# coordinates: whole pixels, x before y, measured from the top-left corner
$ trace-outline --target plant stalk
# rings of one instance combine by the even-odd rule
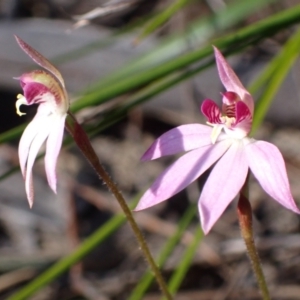
[[[101,178],[115,197],[119,203],[134,233],[136,237],[141,248],[143,254],[152,271],[163,294],[168,300],[172,300],[172,297],[168,290],[167,286],[162,276],[160,271],[155,262],[152,256],[144,237],[137,224],[133,217],[132,213],[125,200],[118,188],[109,175],[104,169],[99,160],[91,144],[87,135],[81,126],[70,112],[66,122],[66,128],[73,138],[75,142],[83,154],[94,169],[99,177]]]
[[[266,282],[263,272],[261,263],[258,254],[254,241],[253,233],[252,220],[252,209],[250,203],[248,199],[248,179],[249,175],[248,175],[245,183],[241,191],[240,196],[238,203],[237,210],[240,227],[242,236],[245,242],[249,258],[251,262],[254,274],[255,274],[258,285],[262,295],[263,300],[271,300],[270,296]]]

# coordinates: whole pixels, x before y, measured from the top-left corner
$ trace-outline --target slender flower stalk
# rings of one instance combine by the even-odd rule
[[[124,198],[116,185],[102,166],[89,140],[87,135],[74,116],[69,112],[69,102],[63,79],[59,71],[44,57],[38,52],[18,37],[16,37],[18,43],[24,52],[32,58],[35,62],[48,71],[35,71],[31,73],[25,74],[20,77],[21,85],[24,91],[24,95],[19,95],[16,105],[18,115],[22,115],[19,109],[20,105],[25,104],[30,105],[34,103],[39,103],[38,112],[34,119],[28,126],[23,134],[19,147],[19,153],[21,169],[25,180],[27,196],[31,207],[33,200],[32,175],[31,175],[33,163],[40,147],[48,136],[46,151],[45,164],[48,181],[51,188],[56,192],[56,186],[55,167],[58,153],[61,147],[64,125],[69,132],[77,145],[96,172],[98,176],[102,179],[118,201],[137,239],[146,260],[154,274],[163,294],[168,300],[172,299],[165,282],[153,258],[146,242]],[[35,119],[40,120],[40,116],[42,120],[47,119],[47,126],[42,123],[36,122]],[[56,129],[51,129],[50,123]],[[52,130],[56,133],[51,135]]]
[[[139,229],[130,209],[127,204],[124,198],[119,190],[116,185],[105,170],[101,164],[85,132],[82,128],[78,123],[73,115],[69,111],[69,115],[67,119],[66,127],[68,131],[74,139],[75,142],[95,171],[98,175],[106,184],[109,189],[113,194],[119,203],[138,241],[145,258],[149,265],[160,287],[165,298],[169,300],[173,298],[172,297],[168,290],[167,286],[152,256],[144,237],[142,233]]]
[[[269,293],[267,284],[264,275],[261,264],[256,247],[254,241],[252,222],[252,209],[250,203],[248,199],[248,176],[245,184],[242,189],[240,195],[237,208],[238,217],[242,236],[244,240],[249,258],[252,264],[253,271],[256,277],[258,285],[264,300],[271,300]]]
[[[200,219],[203,231],[207,234],[229,204],[239,193],[245,182],[249,169],[259,182],[262,188],[274,199],[283,206],[296,213],[300,213],[291,193],[285,166],[283,158],[278,148],[274,145],[264,141],[258,141],[248,136],[251,130],[254,107],[254,102],[252,97],[242,84],[219,50],[214,48],[215,55],[219,76],[226,90],[222,95],[222,109],[211,99],[204,100],[201,106],[201,111],[207,119],[207,125],[197,124],[182,125],[167,132],[157,139],[143,155],[142,160],[150,160],[184,151],[188,151],[164,171],[158,177],[152,185],[141,198],[135,210],[141,210],[157,204],[171,197],[182,190],[212,166],[214,166],[202,190],[198,204]]]

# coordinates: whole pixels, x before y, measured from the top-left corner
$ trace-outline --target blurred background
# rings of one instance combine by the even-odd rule
[[[21,117],[15,114],[16,95],[22,92],[18,81],[12,78],[38,68],[19,48],[14,38],[15,33],[50,60],[61,72],[65,80],[73,110],[91,136],[93,145],[100,159],[128,201],[132,204],[146,190],[161,171],[176,158],[170,157],[146,163],[140,161],[140,157],[155,138],[175,126],[188,123],[204,123],[199,107],[205,98],[211,98],[220,103],[223,90],[210,52],[200,52],[213,44],[219,45],[243,83],[253,91],[263,115],[254,137],[272,142],[279,147],[285,158],[292,190],[296,201],[300,206],[300,92],[299,88],[300,68],[297,58],[300,47],[293,38],[298,29],[297,21],[300,2],[295,0],[247,0],[243,1],[201,0],[90,0],[0,0],[0,248],[0,299],[5,299],[31,282],[60,259],[69,255],[86,239],[96,232],[102,232],[104,237],[96,242],[92,251],[86,251],[82,260],[27,298],[36,300],[65,299],[134,300],[139,299],[152,300],[162,298],[156,283],[144,277],[147,268],[132,232],[122,216],[118,204],[75,146],[70,143],[61,150],[57,166],[58,182],[58,194],[53,194],[47,184],[42,156],[35,164],[33,176],[35,191],[35,203],[31,210],[28,205],[18,161],[17,147],[23,128],[34,116],[37,107],[21,107],[27,114]],[[177,300],[261,299],[238,227],[235,201],[231,204],[210,233],[205,237],[201,234],[196,204],[208,173],[185,190],[164,203],[134,215],[148,242],[152,253],[159,259],[164,277],[175,286]],[[272,299],[289,300],[300,299],[300,253],[299,217],[281,207],[266,195],[256,181],[251,178],[250,200],[254,211],[254,228],[258,247]],[[254,28],[252,35],[247,36],[242,30],[269,19],[272,26]],[[233,39],[226,38],[235,33],[240,35]],[[294,41],[295,47],[291,51],[288,45]],[[268,103],[265,114],[262,103]],[[17,295],[15,299],[28,299]],[[277,23],[273,18],[279,15]]]

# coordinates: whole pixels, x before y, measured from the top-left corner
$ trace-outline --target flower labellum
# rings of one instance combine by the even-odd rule
[[[183,125],[166,132],[153,143],[143,156],[141,160],[150,160],[184,151],[190,151],[178,159],[161,174],[141,198],[135,210],[141,210],[157,204],[171,197],[182,190],[195,180],[209,168],[215,164],[204,186],[199,199],[198,206],[203,231],[207,234],[229,204],[239,193],[246,180],[249,168],[264,190],[274,199],[282,205],[293,212],[300,213],[291,194],[284,161],[280,152],[276,146],[264,141],[257,141],[247,136],[251,130],[254,107],[254,103],[252,97],[242,84],[219,50],[214,47],[215,58],[220,79],[226,90],[222,96],[222,109],[213,101],[209,99],[204,100],[201,107],[201,111],[207,119],[207,125],[195,124]]]
[[[16,79],[20,80],[20,83],[23,90],[23,95],[17,95],[16,108],[17,114],[21,116],[26,114],[20,111],[20,105],[26,105],[39,104],[36,115],[26,128],[21,138],[18,149],[21,169],[25,182],[25,188],[30,207],[33,205],[34,195],[32,180],[32,167],[41,146],[46,141],[45,167],[48,183],[52,190],[56,193],[56,186],[57,182],[56,175],[56,165],[57,159],[62,143],[65,121],[69,107],[69,103],[63,79],[59,71],[44,57],[34,49],[18,37],[15,36],[19,45],[24,52],[45,70],[37,70],[27,73]]]

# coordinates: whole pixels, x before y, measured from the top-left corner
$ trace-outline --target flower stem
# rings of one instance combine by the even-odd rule
[[[152,256],[144,237],[132,215],[131,211],[126,202],[124,198],[118,188],[109,175],[104,169],[99,160],[91,144],[87,135],[81,126],[77,121],[73,115],[70,112],[66,122],[66,128],[72,136],[77,145],[83,154],[94,169],[100,178],[104,181],[108,188],[116,198],[120,205],[137,239],[142,251],[144,256],[150,267],[164,296],[169,300],[173,299],[168,290],[167,286],[162,276],[160,271],[155,262]]]
[[[252,209],[250,203],[248,199],[248,176],[245,184],[241,191],[240,196],[238,203],[237,210],[240,227],[242,236],[245,242],[249,258],[252,264],[252,267],[257,280],[258,285],[264,300],[271,300],[268,289],[263,272],[261,264],[256,248],[254,241],[253,235],[252,222]]]

